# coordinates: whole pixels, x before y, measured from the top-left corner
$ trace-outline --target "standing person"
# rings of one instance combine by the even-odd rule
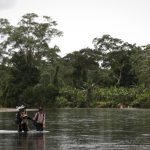
[[[22,116],[21,127],[22,131],[26,132],[29,131],[28,120],[29,117],[28,117],[26,113],[24,114],[22,114]]]
[[[45,112],[44,114],[43,109],[41,106],[38,110],[38,111],[33,118],[34,124],[36,126],[36,130],[39,131],[43,131],[43,130],[45,127]]]
[[[27,113],[26,108],[23,104],[22,106],[17,107],[18,113],[17,111],[16,118],[16,123],[18,126],[18,132],[23,132],[21,131],[27,132],[29,129],[28,124],[28,120],[33,120],[29,117],[28,117]]]
[[[18,132],[22,132],[22,124],[21,124],[23,117],[22,119],[22,115],[24,112],[24,108],[26,108],[22,105],[23,106],[18,106],[17,108],[18,112],[16,114],[16,123],[18,126]]]

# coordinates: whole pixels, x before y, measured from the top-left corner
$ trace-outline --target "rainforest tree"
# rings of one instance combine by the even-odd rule
[[[121,39],[113,38],[109,35],[105,35],[101,38],[95,38],[93,41],[94,45],[96,50],[100,52],[102,58],[101,67],[103,67],[109,70],[109,74],[112,81],[113,85],[127,87],[135,85],[137,82],[137,76],[136,76],[134,68],[132,66],[130,59],[132,55],[134,55],[133,51],[132,50],[136,48],[136,46],[122,41]]]
[[[11,99],[10,105],[16,105],[16,102],[18,102],[23,99],[21,98],[25,89],[28,87],[36,85],[39,81],[40,77],[40,71],[46,63],[46,67],[49,64],[54,63],[54,62],[58,57],[57,53],[59,52],[59,49],[56,45],[52,48],[50,48],[49,44],[52,39],[53,38],[57,36],[61,36],[62,32],[56,29],[55,26],[57,25],[56,21],[54,21],[49,17],[44,15],[41,19],[37,14],[31,13],[32,14],[27,14],[23,16],[20,22],[15,26],[10,25],[9,21],[6,19],[0,19],[0,36],[1,34],[0,48],[1,56],[3,56],[0,61],[4,61],[4,58],[8,58],[9,61],[7,61],[7,67],[9,67],[10,73],[10,78],[5,85],[2,96],[5,102],[6,100]]]

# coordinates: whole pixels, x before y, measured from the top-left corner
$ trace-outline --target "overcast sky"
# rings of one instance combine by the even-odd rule
[[[137,45],[145,45],[150,43],[150,0],[0,0],[0,18],[6,18],[14,25],[19,22],[22,16],[27,13],[35,13],[41,16],[45,15],[49,16],[58,23],[57,29],[58,29],[64,32],[64,36],[56,39],[52,39],[52,44],[55,44],[59,46],[61,50],[61,55],[64,55],[70,52],[84,48],[88,47],[93,48],[92,40],[96,37],[101,37],[105,34],[110,34],[112,37],[119,38],[126,42],[133,43],[137,43]]]

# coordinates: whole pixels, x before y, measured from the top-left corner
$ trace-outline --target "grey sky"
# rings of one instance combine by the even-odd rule
[[[44,15],[51,16],[53,20],[58,22],[57,28],[63,31],[65,36],[52,40],[52,44],[55,44],[59,46],[61,50],[63,55],[67,53],[87,47],[93,47],[92,40],[96,37],[100,37],[104,34],[109,34],[113,37],[119,38],[130,43],[137,43],[137,45],[144,45],[150,43],[150,29],[149,31],[150,23],[149,17],[150,15],[150,0],[0,0],[0,18],[7,18],[10,22],[14,24],[20,21],[21,16],[27,13],[36,13],[41,16]]]
[[[0,0],[0,10],[12,8],[15,4],[17,1],[18,0]]]

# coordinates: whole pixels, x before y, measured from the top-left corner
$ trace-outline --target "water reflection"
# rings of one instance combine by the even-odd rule
[[[53,109],[46,111],[46,129],[50,132],[42,134],[33,134],[29,133],[25,134],[0,134],[0,149],[5,150],[150,150],[150,129],[149,131],[150,123],[150,110],[136,110],[104,109],[60,109],[52,110]],[[10,123],[10,118],[14,118],[15,114],[7,113],[0,113],[0,130],[6,130],[13,129],[13,127]]]
[[[35,149],[38,150],[45,150],[45,138],[44,134],[37,134],[36,137],[36,144]]]
[[[48,138],[52,140],[51,143],[51,147],[55,145],[54,149],[69,150],[67,149],[76,150],[96,150],[94,149],[101,150],[117,150],[115,149],[122,150],[150,150],[150,136],[144,137],[141,133],[149,133],[150,121],[149,117],[150,111],[146,110],[131,110],[109,109],[76,109],[70,110],[72,109],[64,110],[63,109],[52,112],[49,119],[50,121],[49,125],[52,130]]]
[[[19,149],[24,150],[45,150],[45,135],[41,133],[33,134],[32,135],[27,133],[19,133],[17,136],[17,143],[16,147]]]

